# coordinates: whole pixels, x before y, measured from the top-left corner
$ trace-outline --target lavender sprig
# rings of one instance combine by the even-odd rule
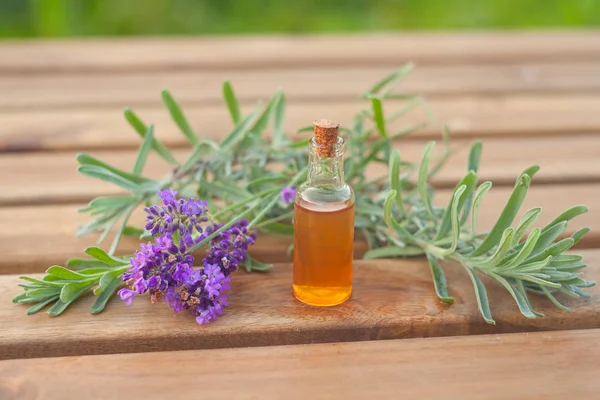
[[[152,302],[157,302],[164,299],[176,313],[185,310],[192,310],[200,325],[214,320],[224,312],[224,308],[229,305],[227,292],[230,288],[231,275],[246,258],[249,245],[254,243],[256,236],[247,229],[249,222],[244,219],[239,220],[206,242],[211,246],[198,271],[193,269],[195,258],[191,253],[198,244],[222,228],[222,224],[210,223],[204,227],[202,223],[208,222],[206,202],[201,200],[176,198],[177,191],[171,189],[161,191],[159,195],[163,204],[145,208],[147,215],[146,229],[153,233],[154,243],[143,244],[130,260],[131,267],[122,275],[123,282],[127,282],[129,287],[119,290],[118,294],[127,304],[131,304],[135,296],[148,293]]]

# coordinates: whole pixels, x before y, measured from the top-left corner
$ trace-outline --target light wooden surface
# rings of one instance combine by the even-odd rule
[[[70,357],[0,362],[0,397],[6,400],[61,399],[70,398],[75,393],[82,398],[120,398],[124,396],[148,399],[182,398],[289,399],[376,399],[431,400],[435,399],[454,400],[533,400],[592,399],[600,389],[600,382],[597,378],[600,349],[600,330],[585,330],[382,341],[254,348]]]
[[[330,65],[397,65],[411,59],[424,64],[461,64],[475,62],[491,62],[499,64],[516,61],[536,61],[559,62],[566,60],[598,60],[600,52],[599,32],[593,30],[589,31],[489,32],[463,33],[444,32],[440,33],[363,34],[328,36],[268,36],[221,38],[141,38],[115,41],[110,39],[71,40],[67,42],[55,42],[33,41],[25,43],[21,41],[7,42],[0,49],[3,71],[14,74],[51,72],[58,73],[109,71],[135,71],[139,69],[161,70],[170,69],[214,69],[218,68],[241,69],[321,64]]]
[[[136,396],[164,398],[163,389],[178,384],[178,396],[198,388],[198,377],[208,374],[202,387],[208,397],[261,398],[366,398],[513,399],[594,398],[599,386],[594,381],[600,323],[600,301],[559,298],[574,309],[572,314],[556,309],[543,299],[533,296],[533,307],[547,315],[545,319],[527,320],[505,290],[491,281],[488,291],[496,326],[485,325],[477,310],[472,285],[458,265],[445,266],[455,305],[443,305],[435,296],[428,267],[423,260],[356,261],[356,288],[351,301],[337,308],[317,309],[296,303],[290,292],[291,270],[285,253],[290,238],[262,235],[252,251],[258,259],[279,263],[270,274],[235,274],[230,308],[218,322],[199,328],[190,315],[173,316],[166,304],[151,305],[143,297],[129,307],[114,298],[102,315],[88,314],[93,298],[85,298],[57,319],[42,313],[27,318],[24,306],[9,304],[18,291],[18,274],[38,272],[82,253],[84,248],[95,243],[95,237],[74,238],[76,227],[88,219],[75,211],[94,196],[122,193],[117,188],[76,174],[75,152],[86,151],[117,166],[131,166],[140,140],[123,119],[122,108],[130,106],[148,123],[155,123],[157,135],[181,158],[190,150],[160,102],[160,90],[168,88],[183,107],[197,134],[219,140],[233,128],[221,97],[221,81],[231,80],[246,113],[281,87],[287,95],[286,132],[294,139],[296,130],[323,116],[347,125],[366,103],[357,98],[377,80],[410,60],[418,65],[398,89],[426,96],[438,119],[417,133],[394,143],[406,160],[419,160],[427,140],[438,140],[445,124],[453,131],[453,156],[435,180],[438,204],[446,204],[452,188],[465,171],[469,144],[477,137],[485,143],[480,176],[495,183],[480,209],[480,230],[491,229],[519,172],[532,164],[541,164],[522,210],[543,205],[542,225],[573,204],[588,204],[590,212],[569,224],[568,234],[587,224],[593,231],[578,245],[588,265],[585,278],[599,280],[600,256],[600,31],[572,32],[518,32],[352,35],[326,37],[178,38],[110,39],[0,42],[0,280],[0,360],[0,383],[0,398],[51,398]],[[424,120],[423,110],[414,110],[390,126],[393,131]],[[146,167],[148,177],[160,177],[170,168],[153,156]],[[120,253],[132,253],[139,243],[126,239]],[[365,242],[356,241],[356,258],[365,253]],[[404,103],[395,100],[384,108],[387,114]],[[373,176],[386,173],[385,168],[375,167],[366,172]],[[308,346],[292,346],[304,343],[328,343]],[[508,332],[543,332],[512,335]]]
[[[198,327],[193,317],[185,312],[175,317],[166,303],[151,304],[147,298],[139,298],[129,307],[116,298],[112,300],[104,313],[94,316],[89,314],[92,297],[74,305],[63,315],[57,318],[42,313],[32,316],[25,316],[26,306],[0,307],[0,320],[4,321],[0,337],[0,358],[17,358],[211,348],[258,346],[327,342],[369,340],[566,329],[600,328],[600,297],[584,300],[559,296],[560,300],[573,307],[573,312],[560,311],[543,298],[531,295],[533,308],[545,314],[547,318],[530,320],[520,314],[514,302],[501,286],[486,280],[491,310],[498,325],[492,326],[484,322],[478,311],[472,285],[461,267],[455,264],[447,264],[446,271],[451,293],[457,301],[451,306],[441,303],[435,296],[427,263],[422,260],[398,260],[355,261],[354,290],[351,301],[334,308],[316,308],[298,303],[291,294],[291,265],[280,264],[267,274],[250,274],[239,272],[234,276],[230,298],[231,306],[217,323]],[[0,276],[0,304],[6,304],[21,290],[17,286],[17,276]],[[589,264],[588,279],[600,279],[600,250],[581,251]],[[600,288],[590,288],[590,294],[600,295]]]

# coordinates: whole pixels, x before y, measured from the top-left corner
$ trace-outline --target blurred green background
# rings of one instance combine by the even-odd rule
[[[288,33],[417,30],[545,28],[600,27],[600,0],[303,0],[55,0],[0,0],[0,37],[43,37],[121,35],[226,34],[284,32]]]

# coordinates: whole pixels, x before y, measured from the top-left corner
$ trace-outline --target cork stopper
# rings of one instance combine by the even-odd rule
[[[319,145],[316,151],[318,156],[331,158],[335,157],[335,149],[334,145],[338,142],[338,136],[339,124],[323,119],[313,121],[315,139],[313,140]]]

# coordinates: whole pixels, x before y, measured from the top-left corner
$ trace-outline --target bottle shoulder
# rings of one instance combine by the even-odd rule
[[[342,202],[349,205],[354,203],[354,190],[349,185],[345,184],[335,187],[329,187],[305,183],[298,188],[296,196],[296,200],[300,202],[305,202],[317,204],[322,203],[335,203]]]

